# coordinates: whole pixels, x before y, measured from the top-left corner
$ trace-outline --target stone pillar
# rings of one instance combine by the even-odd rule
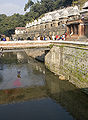
[[[77,35],[77,28],[75,24],[74,27],[74,34]]]
[[[71,24],[71,34],[73,31],[73,26]]]
[[[37,30],[40,30],[40,24],[37,25]]]
[[[84,36],[84,24],[82,23],[80,23],[79,28],[79,36]]]
[[[79,32],[79,24],[75,25],[75,32],[78,36]]]
[[[26,28],[27,34],[30,30],[30,27],[28,28]]]
[[[43,27],[41,23],[40,26],[40,30],[44,28]]]
[[[55,27],[58,27],[58,21],[55,21]]]
[[[30,26],[30,30],[31,32],[31,28]]]
[[[49,23],[47,21],[46,26],[46,28],[49,29]]]
[[[48,22],[48,28],[51,29],[52,25],[52,23],[50,22]]]
[[[39,33],[36,32],[35,35],[36,39],[39,35]]]
[[[33,31],[33,26],[31,26],[31,31]]]
[[[58,21],[53,21],[53,27],[58,27]]]
[[[34,31],[36,31],[36,26],[34,26]]]
[[[70,33],[69,26],[67,26],[67,33],[69,36]]]
[[[42,26],[43,31],[45,29],[45,25],[47,24],[43,23]]]
[[[44,30],[45,29],[46,23],[42,23],[41,25],[41,29]]]
[[[34,31],[34,26],[32,26],[32,30]]]
[[[88,23],[85,23],[84,30],[85,37],[86,35],[88,38]]]

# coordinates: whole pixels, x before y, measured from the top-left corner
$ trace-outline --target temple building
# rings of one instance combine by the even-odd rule
[[[44,17],[37,19],[39,20],[33,20],[35,21],[31,23],[27,23],[26,26],[26,30],[29,36],[35,37],[38,38],[36,37],[43,35],[41,36],[46,36],[59,35],[59,36],[65,33],[66,31],[66,23],[68,19],[68,17],[70,17],[72,15],[79,15],[79,12],[78,7],[69,7],[61,9],[51,12],[47,13],[43,16]],[[72,11],[72,14],[69,12]]]
[[[26,28],[24,27],[16,27],[15,30],[15,34],[22,34],[26,32]]]
[[[83,9],[88,9],[88,1],[84,4]]]
[[[80,12],[79,10],[79,15],[71,16],[71,20],[70,18],[68,18],[67,23],[67,32],[69,37],[67,37],[75,40],[79,39],[77,40],[81,40],[86,39],[88,38],[88,4],[84,3],[86,4],[84,5],[82,10]]]
[[[26,28],[24,27],[16,27],[15,30],[15,34],[13,35],[12,36],[13,39],[24,38],[24,36],[26,33]],[[26,38],[25,37],[25,39],[26,39]]]
[[[78,6],[70,7],[65,8],[61,9],[46,13],[43,17],[38,19],[39,20],[35,20],[26,24],[24,31],[24,33],[22,29],[21,33],[22,31],[22,35],[26,40],[29,36],[32,39],[37,39],[37,37],[42,35],[43,36],[51,36],[56,35],[54,36],[58,35],[60,36],[66,32],[67,32],[68,36],[67,39],[68,37],[67,41],[68,40],[74,39],[73,40],[81,39],[79,40],[88,38],[88,3],[87,1],[84,5],[82,10],[79,10]],[[15,35],[19,36],[20,31],[21,30],[17,29],[16,28]]]

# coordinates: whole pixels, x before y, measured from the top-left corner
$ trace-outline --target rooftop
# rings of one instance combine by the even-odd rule
[[[27,28],[23,27],[16,27],[17,30],[25,30]]]
[[[88,9],[88,1],[84,4],[83,9]]]

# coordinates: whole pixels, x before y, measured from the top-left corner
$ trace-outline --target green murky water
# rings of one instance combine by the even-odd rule
[[[27,56],[25,52],[23,50],[21,51],[5,52],[1,55],[0,60],[0,110],[0,119],[3,120],[20,120],[18,119],[25,120],[42,120],[88,120],[88,96],[81,92],[81,90],[77,88],[73,85],[67,81],[62,81],[58,79],[58,76],[56,76],[48,70],[46,69],[44,64],[37,61]]]

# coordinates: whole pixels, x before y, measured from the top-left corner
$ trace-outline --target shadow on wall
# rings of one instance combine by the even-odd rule
[[[44,62],[45,60],[45,54],[43,54],[40,56],[35,57],[35,59],[41,62]]]
[[[45,53],[40,56],[35,57],[35,59],[41,62],[45,62],[45,57],[50,50],[45,50]]]

